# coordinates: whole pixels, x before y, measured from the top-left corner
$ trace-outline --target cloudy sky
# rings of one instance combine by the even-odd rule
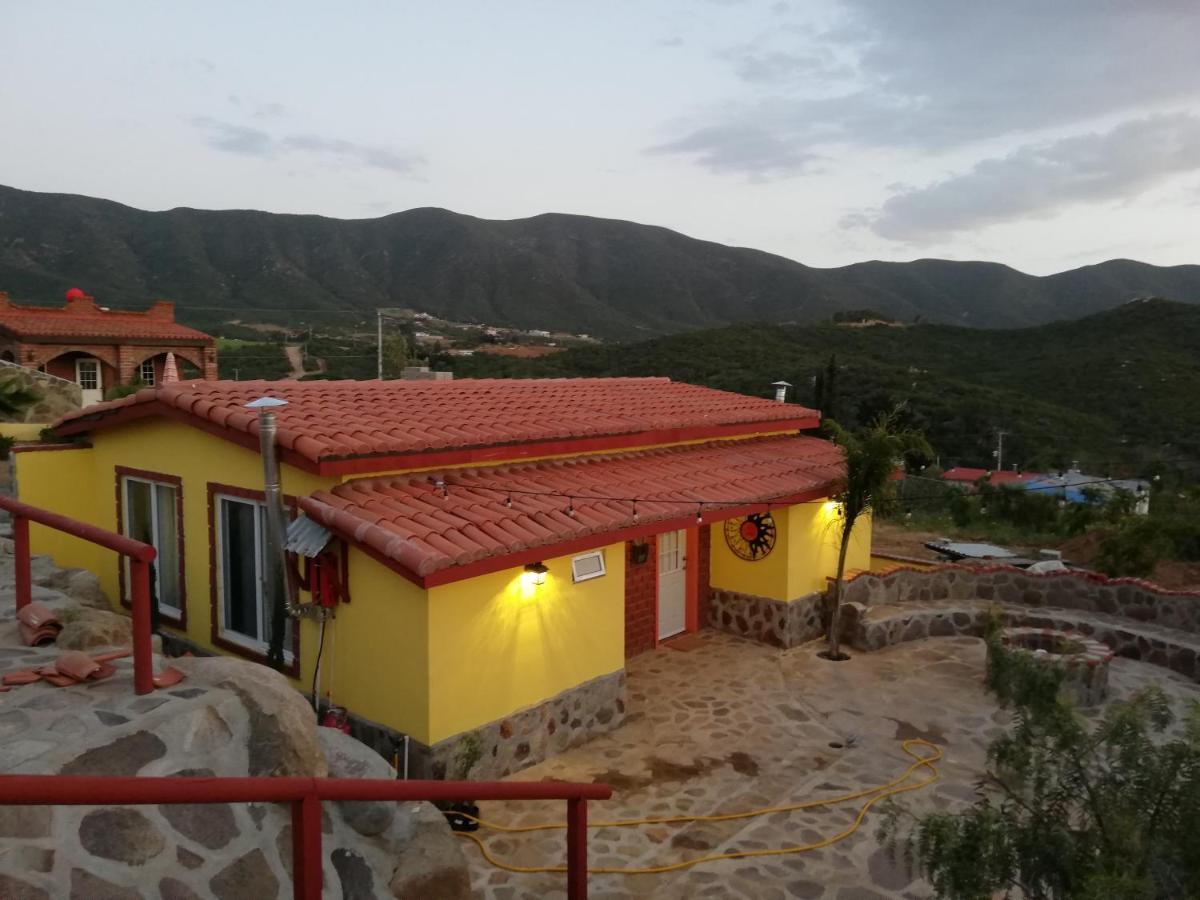
[[[96,195],[143,208],[254,208],[362,219],[419,206],[440,206],[487,218],[516,218],[554,210],[661,224],[701,238],[769,250],[815,266],[928,256],[998,260],[1039,275],[1120,256],[1161,264],[1200,263],[1200,4],[1195,0],[831,0],[643,2],[277,2],[0,2],[0,27],[6,35],[0,87],[0,183],[26,189]]]

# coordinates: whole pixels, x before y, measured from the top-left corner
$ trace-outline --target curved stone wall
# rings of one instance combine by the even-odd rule
[[[1139,579],[1111,579],[1097,573],[1075,571],[1034,573],[1008,566],[981,567],[949,565],[924,571],[902,569],[883,575],[864,573],[845,583],[844,601],[858,603],[866,607],[938,601],[975,600],[1101,613],[1200,635],[1200,593],[1169,591]]]

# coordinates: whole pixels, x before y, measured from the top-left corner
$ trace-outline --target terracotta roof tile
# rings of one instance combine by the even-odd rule
[[[842,451],[829,441],[799,436],[773,436],[517,465],[358,479],[299,500],[302,509],[322,523],[369,544],[419,576],[481,560],[616,531],[641,523],[695,516],[698,501],[724,500],[746,505],[816,491],[832,491],[843,472]],[[704,512],[719,517],[724,506],[711,505]],[[440,478],[448,485],[445,498],[436,486]],[[639,498],[637,520],[629,498]],[[575,509],[575,517],[568,516],[568,502]],[[512,508],[505,503],[511,491]]]
[[[147,311],[111,310],[85,302],[66,307],[38,307],[5,302],[0,305],[0,328],[20,338],[55,338],[78,339],[96,338],[117,341],[158,340],[197,343],[211,343],[214,339],[203,332],[174,322],[172,305],[161,302]]]
[[[731,426],[785,427],[800,420],[815,420],[818,414],[803,407],[657,378],[521,380],[509,379],[411,382],[401,381],[277,381],[273,382],[187,381],[142,390],[121,400],[94,405],[60,420],[61,434],[84,433],[118,423],[130,407],[145,406],[148,413],[180,411],[233,432],[257,436],[257,418],[243,408],[245,403],[267,394],[289,401],[276,412],[280,446],[311,462],[536,443],[645,434],[667,435],[660,443],[675,441],[677,432]]]

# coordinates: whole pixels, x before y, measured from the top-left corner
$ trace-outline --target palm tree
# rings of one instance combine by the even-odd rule
[[[23,384],[21,379],[18,375],[0,376],[0,420],[11,420],[23,414],[26,408],[40,399],[39,394]]]
[[[841,517],[840,543],[829,633],[829,650],[824,654],[828,659],[839,660],[848,658],[840,652],[840,610],[846,558],[854,527],[862,518],[875,510],[894,472],[906,454],[932,457],[932,450],[923,434],[899,423],[902,405],[876,418],[871,425],[855,433],[849,432],[833,420],[826,420],[825,427],[836,444],[842,447],[846,458],[846,474],[841,490],[832,497],[839,505]]]

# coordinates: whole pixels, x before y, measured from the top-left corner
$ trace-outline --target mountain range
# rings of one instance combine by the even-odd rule
[[[1018,329],[985,330],[925,323],[908,327],[816,325],[740,325],[660,337],[638,343],[584,346],[534,360],[481,354],[446,359],[458,377],[549,377],[658,375],[752,395],[772,396],[772,383],[782,379],[794,385],[789,399],[817,406],[846,426],[858,426],[903,402],[908,423],[926,432],[945,465],[991,466],[998,431],[1005,430],[1005,461],[1032,470],[1061,469],[1076,461],[1090,473],[1148,476],[1160,471],[1183,470],[1193,482],[1200,473],[1200,306],[1147,298],[1075,320]],[[818,376],[837,389],[817,390]]]
[[[1039,278],[1001,264],[924,259],[903,263],[871,261],[835,268],[813,268],[777,255],[694,239],[664,228],[616,220],[553,213],[515,220],[486,220],[437,208],[420,208],[372,219],[353,220],[241,210],[213,211],[183,208],[151,212],[85,196],[31,192],[0,186],[0,288],[22,302],[57,303],[68,286],[80,286],[110,307],[139,306],[159,297],[175,300],[182,319],[201,325],[237,318],[286,323],[343,321],[351,310],[366,318],[376,307],[406,307],[458,321],[587,333],[617,341],[745,322],[808,323],[826,320],[837,311],[870,308],[909,323],[916,320],[989,328],[1017,327],[1079,317],[1146,295],[1200,303],[1200,265],[1161,267],[1119,259]]]

